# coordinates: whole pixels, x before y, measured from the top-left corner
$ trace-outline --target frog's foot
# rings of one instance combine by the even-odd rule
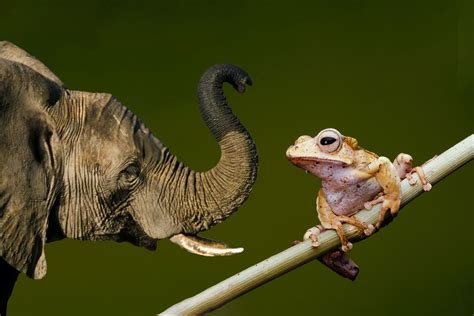
[[[415,167],[408,175],[407,173],[407,178],[410,184],[412,185],[416,184],[416,180],[413,177],[413,172],[417,172],[416,173],[420,179],[421,183],[423,186],[423,190],[426,192],[430,190],[431,190],[432,186],[428,181],[426,178],[426,177],[425,173],[421,167]],[[409,180],[414,179],[411,181]],[[413,180],[413,184],[412,182]]]
[[[355,226],[360,229],[366,234],[369,235],[373,233],[375,229],[373,225],[369,225],[360,221],[354,217],[351,217],[343,215],[338,215],[333,217],[329,225],[323,227],[329,229],[334,229],[339,237],[341,244],[341,251],[347,252],[351,250],[353,246],[347,239],[344,232],[342,224],[345,223]]]
[[[384,198],[383,199],[383,195],[381,195],[370,201],[365,202],[364,204],[364,208],[368,210],[369,210],[375,205],[379,203],[383,202]]]
[[[381,228],[385,220],[385,216],[388,210],[390,210],[392,217],[395,217],[398,213],[398,212],[400,205],[400,199],[398,198],[392,198],[385,196],[384,197],[380,213],[379,212],[378,220],[376,224],[377,229]]]
[[[351,249],[352,251],[353,245],[351,242],[347,241],[345,245],[344,243],[341,247],[341,250],[346,253],[350,251]]]
[[[416,184],[416,179],[411,175],[415,172],[417,173],[419,178],[422,183],[424,191],[428,191],[431,190],[432,186],[427,180],[425,175],[421,167],[412,167],[413,158],[409,154],[400,153],[396,158],[394,162],[394,166],[401,180],[402,179],[407,178],[408,182],[412,186]],[[433,158],[428,161],[429,163]]]
[[[376,227],[374,225],[370,224],[368,224],[367,227],[368,228],[364,230],[364,234],[365,236],[369,236],[373,234],[376,230]]]
[[[353,247],[352,243],[348,241],[345,235],[341,221],[337,220],[338,221],[333,221],[330,228],[334,229],[336,232],[340,240],[341,244],[341,250],[344,252],[349,252]]]
[[[412,175],[412,173],[407,173],[405,176],[405,177],[408,181],[408,183],[412,186],[416,185],[417,181],[416,180]]]
[[[319,226],[312,227],[308,229],[305,233],[303,237],[303,240],[308,240],[309,238],[312,242],[312,246],[315,248],[319,246],[318,236],[324,229],[322,226],[318,225]]]
[[[367,224],[363,222],[352,216],[353,217],[343,216],[345,215],[341,215],[337,217],[341,223],[342,222],[355,226],[361,230],[362,230],[365,236],[369,236],[374,233],[376,229],[375,228],[372,224]]]

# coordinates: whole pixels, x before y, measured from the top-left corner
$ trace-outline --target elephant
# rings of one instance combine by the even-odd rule
[[[198,99],[203,119],[220,146],[221,156],[217,164],[207,171],[198,172],[181,163],[150,131],[136,116],[111,95],[70,90],[56,75],[37,59],[15,45],[5,41],[0,44],[0,203],[0,314],[5,315],[7,302],[19,273],[25,273],[29,278],[42,279],[46,273],[45,243],[64,239],[125,241],[150,250],[156,249],[158,240],[169,239],[191,252],[206,256],[229,255],[240,252],[243,248],[231,248],[222,243],[201,238],[197,234],[210,228],[226,219],[246,201],[256,180],[258,165],[256,147],[249,133],[233,113],[223,92],[223,83],[228,83],[240,93],[253,83],[250,77],[242,68],[228,64],[214,65],[204,73],[198,84]]]

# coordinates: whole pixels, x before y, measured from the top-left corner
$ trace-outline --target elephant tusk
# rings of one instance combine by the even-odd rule
[[[217,241],[211,240],[195,235],[178,234],[171,237],[170,241],[178,245],[183,248],[189,252],[200,255],[209,257],[220,256],[228,256],[236,254],[243,252],[244,248],[230,248],[224,243]]]

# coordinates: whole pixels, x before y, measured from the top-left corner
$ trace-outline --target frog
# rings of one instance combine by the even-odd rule
[[[341,250],[345,253],[351,250],[353,246],[345,236],[343,228],[344,223],[352,225],[361,230],[362,236],[369,236],[382,227],[388,211],[393,219],[398,214],[401,200],[401,180],[406,178],[412,186],[417,182],[412,173],[417,173],[425,191],[430,191],[431,185],[427,180],[422,168],[413,166],[413,158],[408,154],[400,153],[392,163],[388,158],[378,155],[359,146],[357,139],[343,135],[335,128],[325,128],[314,137],[306,135],[300,136],[286,152],[286,156],[290,162],[311,174],[321,179],[321,187],[317,195],[316,204],[317,214],[321,224],[308,229],[302,239],[311,239],[313,247],[319,247],[317,236],[323,231],[330,229],[335,230],[341,242]],[[368,209],[381,202],[381,209],[375,226],[361,221],[353,215],[364,209]]]

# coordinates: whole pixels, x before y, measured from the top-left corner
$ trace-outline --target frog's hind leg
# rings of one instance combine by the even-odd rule
[[[353,280],[358,276],[359,268],[357,265],[346,253],[352,246],[345,237],[342,227],[342,223],[334,218],[336,216],[332,211],[325,199],[321,191],[317,200],[318,215],[322,224],[307,230],[303,238],[304,240],[311,239],[313,247],[319,246],[318,239],[318,235],[326,229],[335,229],[343,245],[343,251],[339,249],[325,254],[319,257],[318,260],[322,263],[341,276]],[[353,223],[358,227],[365,228],[363,223],[356,222],[349,218],[349,221]]]
[[[318,207],[318,216],[322,226],[326,229],[331,229],[335,230],[341,242],[341,248],[345,253],[352,249],[352,243],[349,242],[346,237],[342,226],[342,222],[338,220],[336,216],[333,212],[326,200],[323,194],[322,195],[320,191],[317,201]]]
[[[354,226],[358,227],[366,233],[371,234],[374,229],[365,223],[362,222],[353,217],[346,216],[342,215],[336,215],[332,210],[330,206],[327,202],[321,190],[317,198],[318,211],[318,216],[320,221],[323,228],[328,229],[334,229],[339,237],[342,245],[341,249],[345,252],[351,251],[352,247],[352,243],[349,242],[346,237],[343,228],[343,223],[347,223]]]
[[[337,217],[339,221],[355,226],[362,230],[366,236],[370,236],[375,230],[375,227],[371,224],[367,224],[359,220],[352,216],[352,217],[347,216],[343,215],[338,215]]]

